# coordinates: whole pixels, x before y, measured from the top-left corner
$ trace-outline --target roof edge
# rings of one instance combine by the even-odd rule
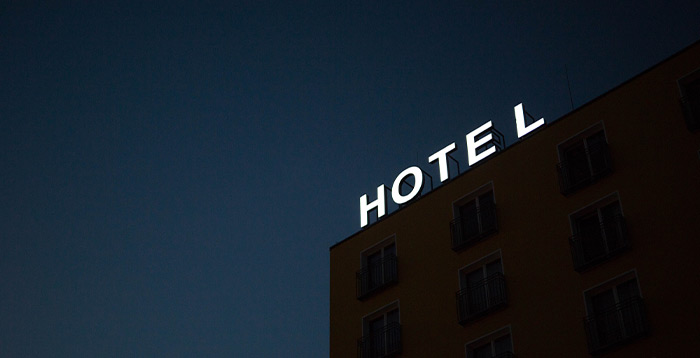
[[[660,66],[673,59],[679,56],[683,53],[700,44],[700,39],[699,39],[677,51],[660,61],[635,75],[610,89],[588,101],[576,108],[552,121],[550,124],[554,124],[596,102],[608,95]],[[339,245],[364,232],[385,219],[401,211],[402,207],[384,216],[383,220],[378,220],[361,229],[329,247],[329,251]],[[468,173],[485,162],[471,167],[455,177],[448,182],[421,196],[415,199],[419,200],[429,195],[447,185],[458,178]],[[505,151],[530,138],[530,135],[522,140],[515,142],[500,152]]]

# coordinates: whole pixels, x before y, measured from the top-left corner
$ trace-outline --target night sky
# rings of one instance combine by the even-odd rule
[[[183,2],[74,2],[0,1],[0,357],[323,357],[329,354],[329,247],[360,229],[359,197],[367,192],[372,200],[379,184],[391,185],[398,172],[417,164],[438,180],[437,165],[427,163],[428,156],[454,141],[462,170],[466,169],[465,135],[490,119],[509,144],[516,141],[513,107],[522,101],[527,112],[551,122],[571,110],[565,67],[576,108],[700,38],[700,1],[643,1],[579,2],[519,2],[305,1],[293,2],[237,1],[187,3]]]

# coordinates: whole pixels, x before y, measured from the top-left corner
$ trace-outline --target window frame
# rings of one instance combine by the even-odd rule
[[[362,317],[361,321],[362,327],[362,336],[359,341],[363,341],[367,336],[372,334],[371,329],[371,322],[375,321],[378,318],[382,317],[384,321],[383,327],[387,327],[389,325],[388,318],[389,313],[396,311],[398,320],[397,322],[399,331],[398,340],[399,347],[397,352],[389,352],[392,354],[400,353],[402,345],[401,336],[401,317],[400,302],[398,299],[385,305]],[[363,352],[363,348],[359,342],[358,344],[358,356],[362,356]],[[370,343],[370,351],[372,349]],[[385,351],[387,348],[385,345]]]
[[[586,315],[584,322],[590,353],[595,354],[601,353],[617,346],[626,344],[648,333],[649,329],[649,325],[643,301],[644,298],[636,268],[634,268],[589,288],[582,292],[584,305]],[[599,332],[595,323],[595,316],[606,312],[596,312],[593,308],[593,302],[592,298],[610,290],[613,292],[613,298],[615,303],[611,306],[615,311],[620,320],[618,324],[622,325],[622,329],[625,330],[625,320],[620,308],[614,308],[624,302],[620,300],[619,296],[618,287],[632,280],[635,281],[637,296],[634,298],[638,301],[635,313],[639,314],[640,325],[642,326],[640,332],[632,334],[628,332],[623,334],[619,340],[601,345],[595,345],[595,341],[601,339],[597,335]],[[591,337],[590,327],[589,325],[593,320],[596,327],[596,337]]]
[[[696,104],[697,106],[698,113],[694,112],[689,99],[688,88],[690,84],[694,84],[700,80],[700,67],[684,75],[677,80],[678,89],[681,96],[679,100],[681,105],[686,126],[689,131],[694,132],[700,130],[700,105]],[[700,93],[696,95],[699,97],[693,100],[700,102]]]
[[[589,316],[593,313],[589,306],[590,301],[589,298],[605,291],[611,287],[615,286],[615,287],[632,279],[637,279],[637,289],[641,298],[644,298],[643,295],[636,268],[632,269],[617,275],[605,281],[601,282],[582,291],[585,307],[586,316]]]
[[[507,286],[505,282],[505,274],[501,249],[498,249],[458,269],[458,285],[459,289],[456,294],[456,298],[458,322],[463,325],[487,315],[507,305],[508,297]],[[470,315],[466,314],[463,315],[462,309],[464,296],[469,294],[466,290],[468,289],[466,276],[481,269],[482,271],[482,281],[484,281],[486,300],[486,308]],[[490,277],[487,273],[486,266],[496,261],[500,261],[500,270],[495,277]],[[501,289],[504,297],[502,302],[491,303],[490,294],[494,288]],[[497,286],[502,284],[502,288]],[[490,278],[493,282],[488,281]]]
[[[613,171],[613,164],[609,149],[609,143],[608,134],[603,121],[599,121],[557,144],[557,155],[558,161],[557,168],[560,191],[563,195],[569,195],[591,185],[609,174]],[[582,143],[583,145],[584,153],[586,160],[586,164],[588,175],[585,180],[578,183],[568,183],[570,174],[564,174],[565,171],[571,169],[563,169],[565,163],[571,163],[565,154],[570,149]],[[606,160],[607,167],[600,173],[595,173],[591,158],[590,144],[587,140],[602,131],[604,142],[604,149],[605,153],[603,155]]]
[[[358,299],[363,300],[373,295],[398,282],[398,247],[396,241],[396,235],[392,234],[384,239],[369,247],[360,252],[360,269],[356,274],[356,295]],[[380,265],[381,275],[380,275],[382,282],[372,287],[370,283],[372,274],[369,262],[369,258],[379,252],[380,258],[377,264]],[[393,246],[393,257],[389,257],[385,251],[389,246]],[[387,277],[387,266],[391,266],[390,277]],[[363,273],[366,274],[366,284],[361,276]]]
[[[460,251],[497,233],[498,231],[498,220],[496,194],[492,180],[486,183],[459,198],[453,201],[451,204],[453,215],[453,219],[450,223],[450,228],[452,243],[452,249],[455,251]],[[461,208],[472,202],[475,202],[475,209],[477,220],[478,234],[471,237],[467,238],[461,226],[459,230],[461,236],[458,242],[455,237],[454,226],[459,225],[464,225],[461,221],[462,217],[461,212]],[[492,204],[492,208],[484,208],[493,212],[482,211],[482,207],[487,206],[482,203],[480,197],[491,192]],[[493,215],[493,229],[484,228],[484,215]]]
[[[614,191],[573,212],[568,215],[569,219],[571,236],[569,238],[573,263],[576,271],[581,272],[605,262],[623,253],[631,248],[631,242],[627,232],[623,205],[618,191]],[[582,233],[579,228],[580,223],[582,219],[589,216],[595,212],[597,219],[603,245],[603,254],[597,257],[587,260],[583,256],[583,244],[578,244],[577,241],[581,241]],[[620,243],[620,247],[610,249],[611,241],[605,230],[606,226],[614,228],[619,236]],[[608,218],[603,214],[602,210],[610,205],[616,203],[619,210],[619,214],[612,218]]]
[[[515,346],[512,333],[511,324],[500,328],[486,334],[469,342],[465,343],[465,358],[473,358],[473,353],[474,349],[482,347],[486,344],[491,344],[491,352],[492,358],[495,353],[495,349],[494,342],[498,339],[507,336],[510,338],[510,353],[515,354],[514,346]]]

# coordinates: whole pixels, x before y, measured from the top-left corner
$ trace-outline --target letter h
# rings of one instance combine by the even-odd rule
[[[379,185],[377,188],[377,199],[374,201],[368,204],[368,199],[367,194],[363,194],[360,199],[360,207],[361,223],[361,227],[364,227],[368,225],[369,217],[369,213],[376,208],[377,212],[377,219],[385,215],[387,207],[386,200],[386,188],[384,184]]]

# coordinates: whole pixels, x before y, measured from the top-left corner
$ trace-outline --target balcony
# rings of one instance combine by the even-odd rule
[[[398,282],[397,259],[396,255],[391,254],[385,256],[382,260],[375,264],[366,266],[356,273],[356,291],[358,299],[363,299],[373,294],[390,285]]]
[[[450,228],[452,239],[452,250],[459,251],[477,242],[498,231],[498,229],[495,204],[485,205],[478,208],[476,215],[468,217],[458,217],[450,222]]]
[[[502,352],[504,353],[497,354],[491,357],[494,358],[516,358],[516,356],[511,352]]]
[[[364,336],[358,340],[358,347],[357,354],[358,358],[375,358],[390,357],[401,353],[402,344],[401,341],[401,327],[399,323],[389,323],[381,329]]]
[[[621,214],[616,216],[603,220],[598,231],[583,233],[577,233],[569,238],[572,256],[575,270],[580,272],[590,267],[607,260],[625,251],[630,247],[624,218]]]
[[[681,98],[681,104],[687,128],[692,132],[697,131],[700,127],[700,96],[685,96]]]
[[[591,184],[612,172],[612,161],[607,143],[601,143],[585,148],[583,155],[575,159],[564,160],[555,166],[558,173],[560,188],[560,192],[566,196]]]
[[[634,297],[627,300],[620,302],[609,309],[592,315],[585,318],[584,323],[588,339],[589,351],[592,354],[597,354],[614,347],[628,342],[648,333],[649,329],[644,303],[641,297]]]
[[[490,275],[476,284],[461,290],[456,293],[459,324],[463,325],[490,312],[507,305],[507,295],[505,281],[503,274],[499,272]]]

